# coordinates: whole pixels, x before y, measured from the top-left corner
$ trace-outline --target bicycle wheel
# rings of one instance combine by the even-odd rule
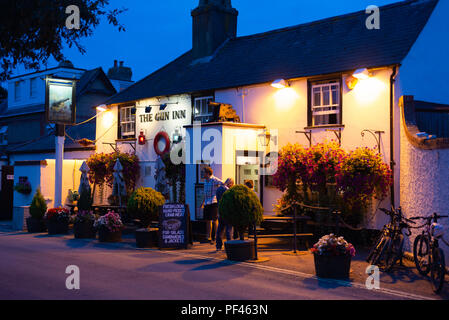
[[[384,233],[382,232],[378,237],[373,247],[372,247],[366,260],[369,263],[373,264],[372,261],[374,256],[384,237]]]
[[[443,251],[439,248],[435,248],[433,251],[432,255],[431,270],[431,277],[432,287],[435,293],[439,293],[443,287],[444,283],[445,275],[446,271],[445,266],[445,259]]]
[[[421,275],[425,276],[429,273],[430,269],[430,248],[429,241],[427,237],[422,235],[418,235],[415,239],[413,248],[414,260],[416,267],[418,271]]]
[[[388,251],[386,251],[385,262],[385,271],[390,271],[392,267],[396,264],[399,259],[401,258],[403,251],[404,236],[401,234],[394,239],[390,242],[390,247]]]
[[[378,246],[374,255],[373,256],[371,264],[374,265],[378,266],[382,264],[384,264],[386,253],[389,249],[391,242],[391,241],[390,237],[386,236],[384,236]]]

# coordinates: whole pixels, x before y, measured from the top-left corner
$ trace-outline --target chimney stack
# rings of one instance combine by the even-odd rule
[[[237,23],[238,11],[232,7],[231,0],[200,0],[198,7],[192,11],[193,25],[193,52],[194,58],[200,58],[212,55],[218,47],[230,38],[235,38],[237,34]]]
[[[120,61],[118,65],[118,60],[114,60],[114,67],[110,68],[108,71],[107,75],[109,79],[114,80],[131,81],[132,76],[132,72],[131,68],[127,67],[124,66],[124,62]]]

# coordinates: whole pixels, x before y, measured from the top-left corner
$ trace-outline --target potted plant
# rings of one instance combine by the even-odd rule
[[[30,208],[30,217],[26,218],[27,229],[29,233],[37,233],[46,231],[46,227],[44,217],[47,210],[47,205],[45,200],[38,187],[32,200]]]
[[[75,217],[73,222],[74,224],[73,228],[74,232],[74,237],[77,239],[92,239],[96,237],[96,231],[94,227],[95,216],[92,212],[88,211],[82,211],[81,209]]]
[[[66,234],[68,233],[69,227],[70,213],[68,209],[59,207],[61,208],[53,208],[48,210],[45,215],[45,219],[47,226],[49,235]]]
[[[124,226],[122,222],[119,214],[112,211],[109,211],[107,214],[99,218],[95,221],[94,226],[98,231],[99,237],[99,242],[121,242],[122,230]]]
[[[345,279],[349,278],[351,258],[355,256],[355,248],[342,237],[338,237],[333,234],[330,234],[322,237],[313,247],[310,251],[314,254],[315,270],[317,276],[322,278]]]
[[[138,189],[133,193],[128,201],[127,209],[130,216],[134,219],[138,219],[141,227],[141,229],[136,230],[136,246],[139,248],[145,248],[153,246],[158,243],[157,229],[151,229],[149,228],[152,221],[158,221],[159,217],[159,207],[165,203],[165,199],[162,194],[150,188],[142,188],[144,187]]]
[[[239,232],[240,240],[229,241],[225,242],[226,253],[229,260],[240,261],[251,260],[255,259],[255,246],[254,241],[245,240],[244,235],[248,226],[261,223],[263,219],[263,208],[256,194],[246,186],[242,185],[236,185],[225,192],[219,204],[219,211],[222,218],[230,224]]]

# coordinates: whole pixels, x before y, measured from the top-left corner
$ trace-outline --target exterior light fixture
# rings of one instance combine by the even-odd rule
[[[283,79],[279,79],[275,80],[275,81],[271,83],[271,86],[278,89],[283,89],[289,86],[287,82]]]
[[[175,143],[176,144],[181,142],[182,141],[182,137],[181,134],[178,129],[175,129],[175,131],[173,135],[173,143]]]
[[[346,79],[346,84],[349,90],[353,90],[356,86],[359,80],[353,76],[348,76]]]
[[[162,111],[166,109],[167,108],[167,104],[161,104],[160,107],[160,111]]]
[[[367,68],[360,68],[362,69],[358,69],[353,73],[353,77],[354,77],[360,80],[365,80],[369,78],[370,78],[371,74],[369,72]]]
[[[138,136],[138,141],[139,145],[145,145],[146,143],[146,139],[145,135],[143,131],[141,131],[139,137]]]
[[[270,145],[271,137],[271,136],[270,132],[266,129],[265,128],[264,133],[258,135],[259,139],[260,142],[262,146],[267,147]]]
[[[106,105],[102,104],[103,105],[97,106],[96,110],[97,108],[97,111],[102,112],[107,111],[108,109]]]
[[[152,109],[152,107],[151,106],[147,106],[145,109],[145,113],[148,113],[146,114],[151,113]]]

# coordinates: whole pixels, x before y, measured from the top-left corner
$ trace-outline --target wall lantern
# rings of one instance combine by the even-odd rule
[[[360,68],[362,69],[357,69],[353,74],[352,76],[360,80],[365,80],[369,78],[370,78],[371,75],[367,68]]]
[[[145,145],[146,143],[146,139],[145,135],[143,131],[141,131],[139,137],[138,136],[138,141],[139,145]]]
[[[160,111],[164,111],[167,107],[167,104],[161,104],[160,107]]]
[[[271,86],[278,89],[283,89],[289,86],[289,84],[283,79],[279,79],[275,80],[275,81],[271,83]]]
[[[176,144],[181,142],[182,140],[182,136],[178,129],[175,129],[175,131],[173,135],[173,143],[175,143]]]
[[[271,140],[271,136],[270,132],[266,129],[265,128],[264,133],[258,135],[259,140],[262,146],[267,147],[270,145]]]
[[[346,79],[346,84],[349,90],[353,90],[356,86],[357,85],[359,80],[356,78],[352,76],[348,76]]]
[[[108,110],[107,106],[103,104],[99,106],[98,105],[96,109],[98,110],[96,111],[103,112],[104,112]]]
[[[146,108],[145,106],[145,113],[148,113],[146,114],[151,113],[152,109],[152,107],[151,106],[147,106]]]

